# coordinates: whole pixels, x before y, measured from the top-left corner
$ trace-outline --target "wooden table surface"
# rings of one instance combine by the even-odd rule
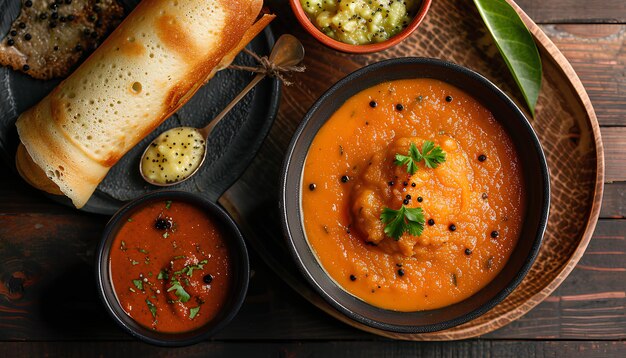
[[[450,356],[559,357],[590,356],[597,357],[626,356],[626,16],[626,0],[518,0],[518,4],[536,21],[570,61],[588,91],[601,125],[606,157],[606,182],[601,217],[592,240],[583,258],[568,278],[549,298],[516,322],[477,339],[453,342],[402,342],[383,339],[357,330],[334,320],[312,306],[273,274],[258,257],[251,253],[253,273],[247,298],[242,310],[233,322],[212,340],[188,348],[168,349],[153,347],[134,340],[119,329],[107,315],[97,296],[93,271],[93,253],[108,217],[78,212],[55,204],[27,185],[5,165],[0,181],[0,357],[25,356],[158,355],[188,357],[210,355],[229,357],[248,356],[380,356],[403,355]],[[274,27],[284,31],[279,21]]]

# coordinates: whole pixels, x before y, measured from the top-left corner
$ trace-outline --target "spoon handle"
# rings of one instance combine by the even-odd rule
[[[237,103],[253,88],[267,75],[260,73],[258,73],[242,91],[206,126],[198,130],[202,136],[206,139],[212,131],[217,125]]]

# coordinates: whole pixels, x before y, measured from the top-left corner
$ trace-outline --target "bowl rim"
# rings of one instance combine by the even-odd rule
[[[227,212],[217,204],[197,194],[179,190],[158,190],[143,195],[129,202],[119,209],[110,219],[106,225],[97,248],[95,260],[95,271],[98,294],[109,315],[123,330],[142,341],[154,345],[166,347],[180,347],[198,343],[214,335],[232,321],[241,308],[246,297],[249,284],[250,272],[249,256],[242,233]],[[110,275],[104,272],[110,268],[108,261],[109,255],[105,255],[115,239],[118,228],[122,226],[127,215],[153,202],[163,200],[182,201],[201,209],[217,223],[223,226],[223,234],[227,239],[232,255],[238,256],[239,261],[237,267],[233,267],[233,276],[239,277],[238,284],[233,284],[228,300],[231,304],[229,309],[217,322],[211,321],[193,331],[177,333],[166,333],[156,332],[156,334],[162,334],[162,338],[156,338],[144,332],[155,332],[138,324],[139,329],[134,328],[127,322],[132,322],[133,318],[125,314],[116,296],[112,282],[105,279]],[[117,312],[123,312],[120,316]]]
[[[357,45],[345,43],[334,39],[325,34],[318,29],[307,16],[299,0],[289,0],[293,12],[301,25],[317,40],[323,44],[338,51],[349,53],[362,54],[382,51],[394,46],[406,39],[413,32],[417,29],[424,19],[430,8],[432,0],[421,0],[421,5],[417,13],[409,25],[399,33],[382,42],[362,45]]]
[[[407,333],[414,334],[435,332],[454,327],[475,319],[490,310],[505,299],[522,281],[532,266],[539,252],[545,234],[550,208],[550,198],[551,194],[549,169],[543,149],[535,132],[525,114],[509,96],[487,78],[475,71],[455,63],[439,59],[422,57],[402,57],[380,61],[358,69],[339,80],[318,98],[304,116],[295,132],[287,149],[281,171],[279,203],[282,229],[289,251],[302,275],[320,296],[335,309],[352,320],[373,328],[396,333]],[[306,253],[301,253],[297,250],[289,224],[287,189],[290,169],[294,152],[304,130],[316,111],[340,89],[369,72],[382,70],[400,64],[412,64],[438,66],[456,71],[485,87],[506,104],[529,133],[532,140],[531,145],[538,155],[539,169],[544,190],[541,202],[541,213],[534,239],[528,255],[523,261],[522,265],[507,285],[492,298],[475,309],[455,318],[442,322],[417,326],[399,325],[377,321],[352,311],[344,306],[322,288],[305,264],[302,257]],[[315,262],[325,271],[304,234],[304,239],[310,252],[314,256]],[[374,306],[349,293],[369,306],[385,311],[391,311]],[[297,226],[304,232],[301,219]],[[329,279],[342,290],[346,291],[331,278]],[[298,189],[298,200],[300,200],[300,189]],[[433,78],[449,83],[435,76]],[[425,78],[408,76],[405,78]],[[302,181],[300,172],[298,183]],[[307,149],[307,155],[310,148],[310,143]],[[386,82],[381,80],[377,83]]]

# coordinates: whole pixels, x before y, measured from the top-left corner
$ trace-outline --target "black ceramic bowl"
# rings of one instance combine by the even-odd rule
[[[99,294],[107,310],[116,322],[125,330],[132,335],[148,343],[163,346],[183,346],[197,343],[215,334],[231,321],[239,311],[247,292],[249,277],[249,259],[243,237],[233,220],[222,208],[198,195],[181,191],[167,191],[153,192],[134,200],[123,207],[113,216],[106,226],[103,236],[96,255],[96,276]],[[116,296],[110,277],[109,257],[112,243],[117,233],[122,226],[135,211],[149,204],[158,201],[169,201],[189,203],[201,209],[219,225],[229,247],[229,252],[232,262],[232,280],[231,290],[225,305],[218,315],[211,321],[197,330],[177,334],[161,333],[140,325],[124,312]]]
[[[545,157],[537,137],[525,116],[509,97],[483,76],[466,68],[440,60],[424,58],[399,58],[376,63],[356,71],[332,86],[309,110],[295,134],[287,152],[282,174],[280,205],[284,232],[291,252],[302,273],[316,291],[332,306],[350,318],[368,326],[387,331],[403,333],[423,333],[443,330],[472,320],[488,311],[510,294],[522,280],[530,268],[540,248],[547,221],[550,197],[549,175]],[[301,209],[301,181],[304,163],[311,143],[320,128],[335,111],[348,99],[360,91],[382,82],[409,78],[434,78],[451,84],[470,94],[490,110],[512,138],[521,159],[527,196],[527,210],[520,238],[507,264],[492,282],[472,296],[458,303],[435,310],[404,312],[381,309],[364,302],[345,291],[333,281],[321,266],[307,241],[302,222]]]

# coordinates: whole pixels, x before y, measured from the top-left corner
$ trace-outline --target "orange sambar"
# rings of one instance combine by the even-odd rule
[[[472,295],[488,284],[503,268],[518,240],[525,211],[525,199],[521,164],[511,139],[489,111],[471,96],[445,82],[429,79],[410,79],[382,83],[358,93],[343,104],[319,130],[308,152],[303,174],[301,202],[306,236],[319,261],[329,275],[346,291],[375,306],[391,310],[408,311],[435,309],[456,303]],[[420,236],[403,235],[397,241],[384,235],[380,214],[385,206],[397,210],[404,204],[408,207],[421,207],[424,213],[424,230]],[[434,169],[425,167],[422,160],[415,175],[408,175],[406,168],[393,163],[396,154],[406,155],[411,142],[420,149],[425,141],[432,141],[446,152],[446,161]]]

